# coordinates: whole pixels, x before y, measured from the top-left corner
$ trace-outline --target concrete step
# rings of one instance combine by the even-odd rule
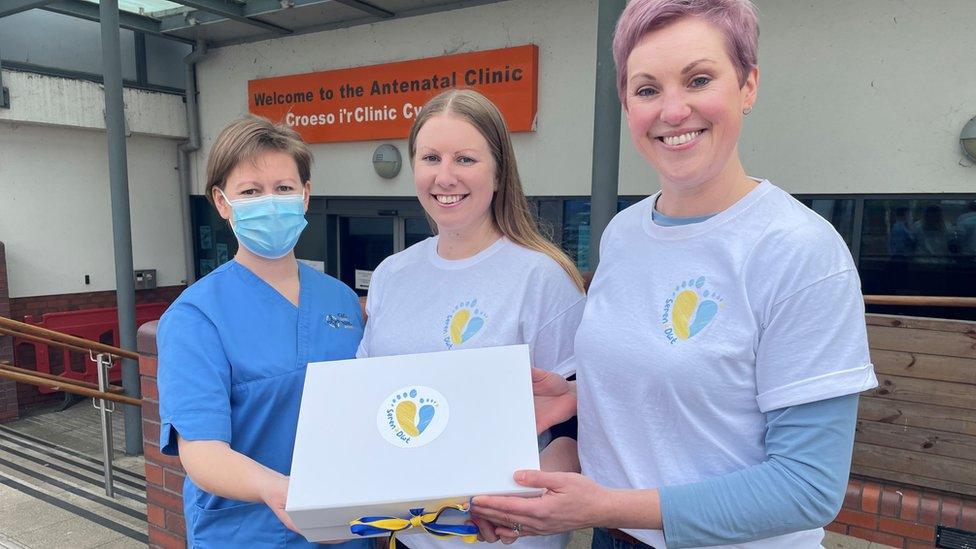
[[[93,457],[69,448],[45,441],[0,425],[0,547],[144,547],[147,540],[146,529],[145,478],[130,467],[112,467],[115,474],[115,498],[110,498],[105,495],[101,463]]]

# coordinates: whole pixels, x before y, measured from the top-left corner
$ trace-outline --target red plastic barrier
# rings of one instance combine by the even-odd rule
[[[37,372],[59,375],[67,378],[97,383],[97,371],[96,366],[89,356],[69,350],[14,338],[15,364],[21,367],[29,368],[33,367]],[[24,322],[55,331],[119,347],[119,333],[116,307],[48,313],[43,314],[40,321],[36,321],[31,314],[25,317]],[[136,305],[136,326],[161,318],[168,305],[167,303],[160,302]],[[24,364],[21,353],[26,345],[34,349],[34,364]],[[110,382],[118,383],[121,379],[121,369],[117,359],[114,366],[110,371]],[[37,387],[40,393],[51,393],[57,390],[47,387]]]

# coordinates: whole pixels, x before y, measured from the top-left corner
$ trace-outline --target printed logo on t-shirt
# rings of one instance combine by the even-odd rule
[[[377,413],[377,427],[382,437],[388,442],[400,448],[420,447],[433,441],[443,432],[447,425],[449,417],[449,408],[446,398],[433,388],[421,386],[408,386],[399,389],[384,400]]]
[[[487,321],[487,314],[477,308],[477,299],[459,303],[444,321],[443,332],[443,341],[449,350],[468,341],[481,331]]]
[[[327,314],[325,317],[325,322],[331,327],[335,329],[354,329],[354,325],[345,313],[336,313],[334,314]]]
[[[666,300],[660,321],[663,325],[664,333],[672,345],[681,340],[686,340],[692,338],[710,324],[724,305],[723,298],[707,285],[705,276],[701,276],[696,279],[682,281],[680,285],[676,287],[671,297]]]

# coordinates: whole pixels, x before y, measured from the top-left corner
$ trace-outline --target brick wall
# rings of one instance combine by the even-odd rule
[[[18,413],[17,384],[9,380],[0,379],[0,422],[17,419]],[[0,241],[0,316],[10,317],[10,308],[7,282],[4,244]],[[12,342],[10,336],[0,336],[0,359],[9,362],[13,361]]]
[[[877,481],[852,477],[848,487],[844,505],[836,520],[826,528],[831,531],[903,549],[917,549],[934,547],[936,525],[942,525],[976,532],[976,497],[970,497],[884,481]]]
[[[142,357],[139,362],[143,400],[142,413],[147,500],[147,511],[149,548],[181,549],[186,546],[182,496],[182,487],[185,474],[177,457],[161,455],[158,444],[160,428],[156,378],[157,366],[155,341],[156,321],[140,327],[138,335],[138,350]]]
[[[11,299],[9,315],[2,315],[23,322],[28,315],[33,316],[34,320],[40,320],[44,313],[116,307],[116,291],[101,291],[69,294],[24,297]],[[16,384],[16,394],[17,404],[21,410],[57,403],[62,399],[62,393],[41,394],[34,385]],[[160,302],[170,303],[176,299],[186,286],[179,285],[156,288],[151,290],[140,290],[136,292],[136,304]],[[21,367],[33,369],[32,354],[23,349],[17,354],[15,363]]]

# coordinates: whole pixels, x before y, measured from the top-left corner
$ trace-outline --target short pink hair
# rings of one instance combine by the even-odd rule
[[[758,34],[757,10],[750,0],[630,0],[617,22],[613,44],[613,52],[617,75],[618,94],[622,104],[626,104],[627,61],[630,54],[646,34],[664,27],[684,17],[698,17],[716,26],[725,37],[728,53],[736,69],[740,85],[744,85],[750,71],[757,66]]]

